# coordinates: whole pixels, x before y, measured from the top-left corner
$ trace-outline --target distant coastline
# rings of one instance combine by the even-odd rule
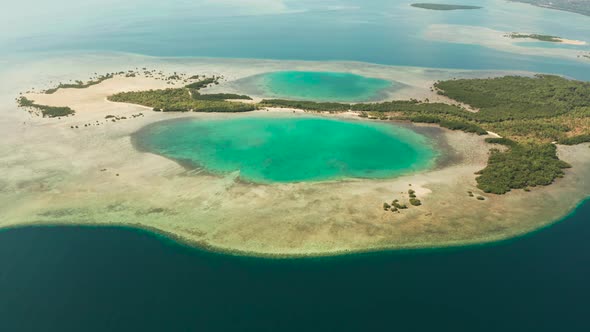
[[[590,16],[590,2],[586,0],[511,0],[509,1],[524,3],[543,8],[565,11],[579,14],[587,16]]]

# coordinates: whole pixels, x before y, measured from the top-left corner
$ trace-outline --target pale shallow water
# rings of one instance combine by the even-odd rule
[[[590,17],[499,0],[470,0],[461,4],[482,6],[479,10],[455,11],[434,11],[410,7],[411,1],[376,0],[372,1],[347,0],[303,1],[288,0],[282,1],[264,0],[190,1],[174,0],[165,2],[132,0],[123,2],[90,0],[81,6],[72,0],[60,0],[61,6],[51,2],[38,1],[33,7],[29,2],[12,2],[2,11],[0,25],[0,55],[26,52],[105,51],[136,53],[157,56],[187,57],[191,56],[313,60],[349,60],[394,65],[445,68],[521,70],[561,74],[590,81],[590,61],[577,61],[549,57],[540,50],[533,56],[505,52],[477,45],[469,45],[425,38],[425,32],[434,24],[451,24],[482,27],[507,32],[519,31],[560,36],[569,39],[590,41]],[[17,17],[27,14],[23,20]],[[63,18],[55,20],[52,15]]]
[[[168,157],[194,168],[202,167],[209,172],[223,175],[238,171],[241,179],[260,183],[313,181],[349,178],[388,178],[415,171],[426,169],[432,166],[437,154],[427,138],[409,129],[394,125],[360,121],[348,121],[311,117],[274,118],[270,117],[237,117],[221,120],[208,120],[186,119],[156,123],[143,129],[135,135],[134,140],[141,149]]]

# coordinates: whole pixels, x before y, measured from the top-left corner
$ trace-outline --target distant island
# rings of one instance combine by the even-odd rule
[[[479,6],[463,5],[443,4],[431,3],[415,3],[410,5],[413,7],[431,10],[440,10],[444,11],[455,10],[468,10],[479,9],[484,8]]]
[[[571,12],[580,14],[590,16],[590,2],[587,0],[524,0],[511,0],[509,1],[525,3],[540,7]]]
[[[586,45],[586,41],[574,40],[567,39],[560,37],[551,35],[535,34],[523,33],[514,32],[503,35],[505,37],[515,39],[532,39],[545,42],[550,42],[567,44],[572,45]]]
[[[548,35],[534,34],[511,33],[504,36],[514,39],[526,39],[524,38],[535,39],[540,41],[553,42],[557,42],[559,43],[563,41],[560,37]]]

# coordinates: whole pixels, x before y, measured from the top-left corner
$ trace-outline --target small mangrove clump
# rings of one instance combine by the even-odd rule
[[[400,204],[398,199],[397,199],[392,202],[392,206],[400,210],[408,209],[407,205],[403,204]]]
[[[45,94],[52,94],[56,92],[60,89],[73,88],[78,89],[82,89],[87,88],[91,86],[96,85],[106,80],[110,79],[114,77],[114,74],[105,74],[107,75],[102,75],[93,80],[87,81],[89,82],[85,83],[79,80],[75,81],[75,83],[69,83],[67,84],[61,83],[56,87],[45,90]]]
[[[75,111],[68,107],[57,107],[37,104],[33,101],[23,96],[22,96],[17,99],[17,103],[19,107],[27,108],[36,110],[41,112],[42,116],[52,118],[69,116],[75,113]]]
[[[138,91],[118,93],[108,97],[108,101],[137,104],[150,107],[156,112],[246,112],[255,110],[259,107],[256,105],[237,102],[232,102],[227,100],[252,100],[250,96],[226,93],[210,94],[202,94],[198,91],[213,84],[219,84],[220,77],[209,77],[187,85],[182,88],[172,88],[161,90]]]

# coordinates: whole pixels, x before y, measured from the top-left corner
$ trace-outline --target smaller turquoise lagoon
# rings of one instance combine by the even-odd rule
[[[367,77],[350,73],[334,72],[290,71],[279,71],[267,73],[244,79],[241,85],[247,89],[256,89],[248,92],[268,98],[278,98],[327,102],[363,102],[380,100],[387,98],[387,92],[396,90],[403,87],[402,83],[376,78]]]

